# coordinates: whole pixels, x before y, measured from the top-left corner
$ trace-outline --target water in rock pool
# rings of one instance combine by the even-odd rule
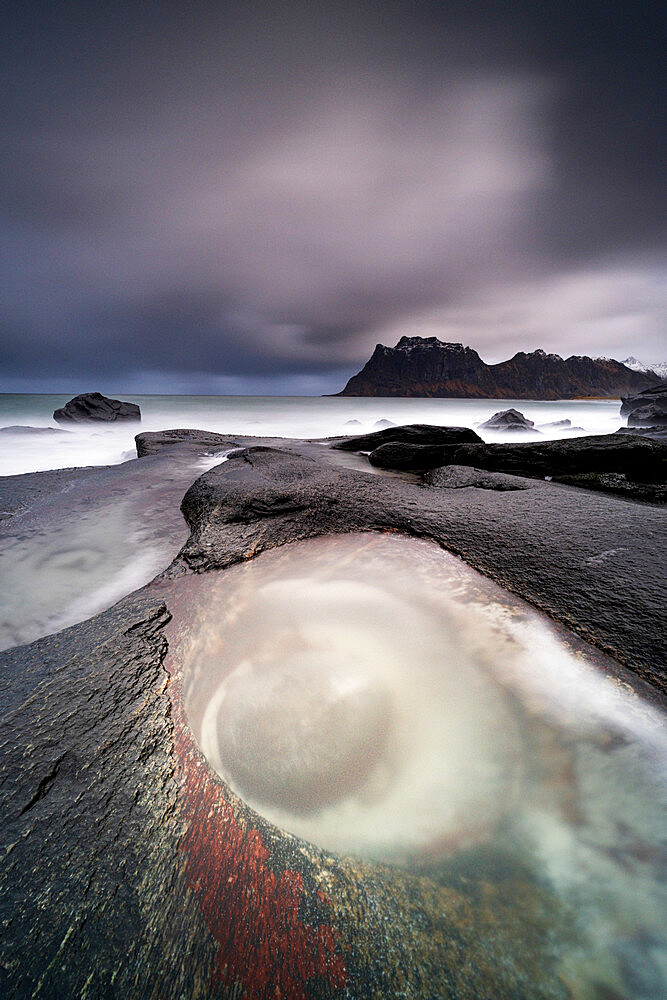
[[[667,740],[660,712],[636,696],[614,663],[433,544],[390,535],[361,535],[300,542],[262,555],[247,564],[192,580],[169,601],[182,633],[174,653],[181,666],[187,712],[200,747],[214,769],[244,801],[277,826],[330,851],[395,865],[437,881],[457,870],[473,886],[481,867],[496,871],[521,862],[554,900],[554,935],[561,936],[561,974],[576,995],[655,999],[667,987],[666,899],[662,842],[665,828]]]

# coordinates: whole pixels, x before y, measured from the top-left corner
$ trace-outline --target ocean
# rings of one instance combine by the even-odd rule
[[[426,423],[444,426],[465,426],[475,428],[497,411],[514,407],[535,423],[543,439],[615,432],[622,424],[619,400],[563,400],[559,401],[519,400],[325,397],[136,395],[119,392],[116,397],[139,404],[142,412],[141,424],[87,424],[61,428],[62,434],[24,434],[0,433],[0,476],[5,476],[53,469],[117,464],[136,457],[133,437],[140,430],[148,431],[179,427],[209,430],[227,434],[314,438],[372,431],[380,420],[396,424]],[[62,394],[0,394],[0,430],[10,426],[57,427],[52,418],[54,409],[65,404],[70,396]],[[543,425],[568,418],[577,430],[547,427]],[[504,439],[502,434],[478,431],[488,441]],[[516,433],[505,437],[516,441]]]

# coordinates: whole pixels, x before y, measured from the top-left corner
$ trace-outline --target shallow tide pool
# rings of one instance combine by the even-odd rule
[[[560,976],[578,997],[656,998],[667,986],[666,896],[664,887],[667,741],[662,711],[637,696],[616,664],[434,544],[393,535],[358,534],[292,544],[230,569],[183,582],[170,604],[182,634],[178,647],[187,713],[196,738],[214,771],[252,808],[280,828],[331,852],[398,866],[437,882],[463,867],[474,882],[476,866],[528,865],[536,885],[548,891],[560,916],[552,932],[560,941]]]

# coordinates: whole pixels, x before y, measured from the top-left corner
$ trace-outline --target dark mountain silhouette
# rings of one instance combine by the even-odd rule
[[[513,358],[495,365],[487,365],[473,349],[458,343],[446,343],[435,338],[403,337],[394,348],[377,345],[372,356],[361,371],[350,379],[340,396],[418,397],[540,399],[582,398],[587,397],[617,398],[640,391],[658,382],[660,378],[655,373],[634,371],[612,359],[575,356],[565,359],[539,349],[531,353],[518,352]]]

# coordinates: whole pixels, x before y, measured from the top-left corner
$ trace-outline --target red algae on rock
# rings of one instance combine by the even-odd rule
[[[324,980],[334,989],[342,989],[348,980],[344,960],[336,950],[337,931],[326,924],[312,925],[300,919],[299,910],[304,894],[304,879],[300,872],[288,869],[276,873],[271,865],[269,851],[259,830],[248,826],[237,817],[222,785],[215,781],[194,743],[185,720],[181,718],[177,726],[177,753],[185,772],[183,789],[187,828],[181,845],[186,857],[186,878],[198,899],[207,926],[218,947],[215,975],[224,986],[231,987],[239,983],[247,1000],[275,1000],[276,996],[296,1000],[309,1000],[311,994],[306,985],[311,980]],[[325,906],[324,894],[316,892],[320,910]]]

